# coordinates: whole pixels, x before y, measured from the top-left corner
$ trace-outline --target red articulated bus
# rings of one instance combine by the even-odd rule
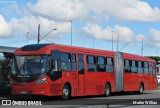
[[[11,78],[12,76],[12,84],[11,88],[12,94],[31,94],[51,96],[60,96],[64,99],[68,99],[69,97],[78,96],[101,95],[109,96],[111,92],[131,91],[135,91],[141,94],[145,90],[154,90],[157,88],[156,69],[156,63],[154,60],[140,56],[121,52],[116,52],[104,50],[93,49],[78,47],[55,44],[35,44],[31,45],[27,45],[23,47],[16,50],[15,52],[15,56],[13,60]]]

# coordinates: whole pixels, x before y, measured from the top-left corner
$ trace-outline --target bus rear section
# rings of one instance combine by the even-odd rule
[[[155,90],[157,88],[156,75],[157,75],[156,72],[156,62],[154,60],[140,56],[126,53],[123,53],[124,69],[124,91],[138,91],[139,93],[143,93],[144,90]]]

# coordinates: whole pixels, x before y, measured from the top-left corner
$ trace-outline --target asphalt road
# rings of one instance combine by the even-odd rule
[[[59,97],[48,97],[42,96],[24,95],[13,95],[15,96],[3,94],[0,95],[0,99],[7,100],[24,101],[41,101],[43,105],[50,105],[45,107],[56,107],[60,108],[62,107],[66,107],[71,108],[69,107],[88,108],[109,108],[117,108],[119,107],[124,108],[122,107],[129,108],[138,108],[136,107],[145,108],[151,108],[149,107],[155,108],[159,108],[160,106],[160,90],[155,90],[153,91],[145,91],[144,94],[141,95],[133,93],[114,93],[109,97],[97,96],[79,97],[74,97],[68,100],[61,100],[61,98]],[[40,105],[39,108],[41,108]],[[5,107],[7,106],[2,106]],[[27,107],[26,105],[25,107]],[[51,105],[53,106],[50,106]]]

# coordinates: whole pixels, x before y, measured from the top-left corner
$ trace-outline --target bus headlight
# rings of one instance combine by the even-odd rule
[[[43,78],[39,80],[36,82],[36,85],[46,82],[46,78]]]

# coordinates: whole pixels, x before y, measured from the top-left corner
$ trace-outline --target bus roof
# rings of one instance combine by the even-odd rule
[[[95,49],[87,48],[72,46],[63,45],[59,44],[34,44],[30,45],[27,45],[21,48],[18,48],[15,53],[15,55],[25,55],[40,54],[50,54],[52,50],[66,51],[79,53],[88,53],[99,54],[99,53],[103,55],[104,54],[106,54],[106,52],[110,54],[110,55],[114,55],[114,52],[113,51],[103,50]]]
[[[29,55],[44,54],[51,54],[51,51],[54,50],[64,51],[65,53],[65,51],[68,52],[73,52],[85,54],[90,54],[101,55],[105,55],[114,56],[115,51],[114,53],[114,51],[105,50],[95,49],[87,48],[72,46],[63,45],[59,44],[30,44],[32,45],[27,45],[21,48],[19,48],[15,51],[15,55]],[[137,55],[133,54],[129,54],[129,53],[122,52],[123,57],[126,58],[132,58],[138,60],[143,60],[150,61],[154,62],[154,60],[152,60],[152,59]]]
[[[127,59],[128,58],[136,60],[141,60],[148,61],[155,62],[155,60],[142,56],[128,53],[123,52],[123,57]]]

